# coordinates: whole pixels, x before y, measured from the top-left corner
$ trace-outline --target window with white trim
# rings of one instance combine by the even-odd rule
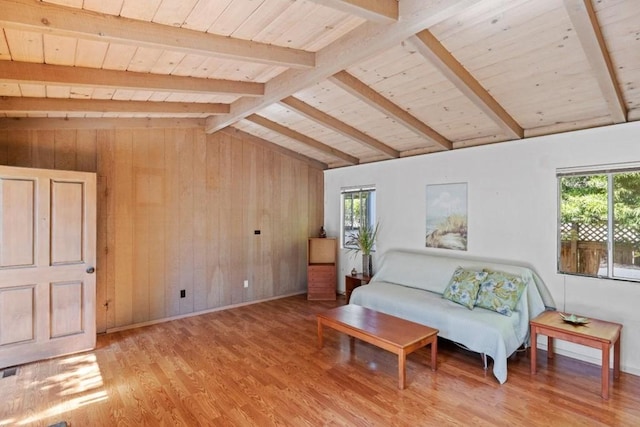
[[[356,246],[350,246],[346,244],[354,235],[358,233],[363,223],[371,228],[375,227],[376,220],[375,207],[375,187],[371,186],[343,189],[341,193],[342,209],[341,234],[343,248],[356,249]]]
[[[590,170],[562,170],[557,172],[559,201],[558,220],[558,272],[583,275],[588,276],[640,281],[640,165],[626,166],[622,165]]]

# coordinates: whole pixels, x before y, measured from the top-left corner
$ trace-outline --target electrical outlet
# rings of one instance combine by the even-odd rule
[[[248,288],[249,286],[249,282],[248,280],[244,280],[244,288]]]
[[[184,290],[180,290],[180,298],[185,298],[186,296],[186,290],[182,289]]]

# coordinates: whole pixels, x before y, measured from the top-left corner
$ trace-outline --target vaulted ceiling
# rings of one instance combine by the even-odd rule
[[[0,127],[8,128],[52,118],[96,127],[116,121],[124,126],[162,118],[200,123],[210,133],[229,126],[318,161],[330,168],[491,143],[503,143],[533,136],[639,120],[640,107],[640,0],[135,0],[0,0]]]

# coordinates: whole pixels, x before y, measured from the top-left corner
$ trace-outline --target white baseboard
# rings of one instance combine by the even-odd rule
[[[558,346],[558,341],[554,341],[554,354],[557,354],[586,362],[596,365],[601,366],[601,357],[593,357],[589,355],[582,353],[569,350]],[[640,368],[626,365],[621,362],[620,370],[625,373],[640,376]],[[544,343],[538,342],[537,348],[543,350],[547,351],[546,338]],[[611,369],[613,366],[613,358],[611,358]]]

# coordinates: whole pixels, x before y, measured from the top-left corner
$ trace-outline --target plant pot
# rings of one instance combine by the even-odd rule
[[[371,277],[373,273],[372,268],[372,258],[370,254],[362,254],[363,264],[363,275]]]

